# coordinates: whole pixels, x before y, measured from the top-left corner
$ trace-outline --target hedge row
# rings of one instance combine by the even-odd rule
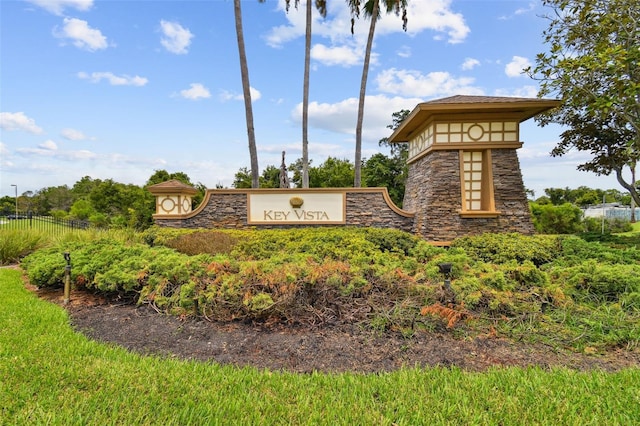
[[[360,324],[378,330],[395,330],[410,334],[421,328],[442,330],[456,326],[470,329],[479,324],[499,327],[507,333],[549,332],[557,327],[568,327],[566,340],[584,335],[594,317],[600,319],[603,307],[616,312],[615,326],[605,327],[599,339],[609,345],[638,345],[640,325],[640,250],[635,248],[617,249],[571,237],[523,236],[515,234],[487,235],[457,239],[449,249],[435,247],[411,235],[397,231],[374,229],[325,228],[296,230],[188,231],[153,229],[145,235],[146,244],[136,244],[102,238],[89,244],[77,242],[38,251],[24,259],[22,264],[32,283],[42,287],[62,286],[65,263],[62,252],[71,252],[73,282],[77,287],[129,295],[140,304],[149,304],[162,311],[223,321],[239,320],[309,325]],[[451,287],[444,286],[439,267],[443,263],[452,263]]]

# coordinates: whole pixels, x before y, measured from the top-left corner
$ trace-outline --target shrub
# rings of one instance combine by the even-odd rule
[[[527,236],[515,233],[496,234],[486,233],[478,236],[471,236],[459,238],[452,242],[452,247],[462,248],[470,257],[486,262],[497,263],[499,264],[514,261],[521,263],[528,261],[532,262],[536,266],[551,262],[559,253],[560,248],[557,237],[540,235],[538,236]]]
[[[0,265],[16,263],[25,256],[46,245],[47,241],[43,233],[37,231],[25,230],[0,230]]]
[[[625,293],[640,292],[640,265],[615,265],[601,264],[591,260],[584,263],[574,268],[573,273],[568,282],[578,290],[585,291],[589,294],[597,297],[606,301],[616,301]]]
[[[230,253],[233,249],[238,239],[228,233],[217,231],[200,231],[180,235],[166,242],[165,245],[187,255],[193,255],[205,253],[213,255],[220,253]]]
[[[439,248],[398,231],[339,228],[323,228],[284,230],[244,230],[214,231],[163,229],[155,228],[141,235],[119,232],[88,232],[59,239],[52,248],[38,250],[25,258],[22,263],[33,283],[39,286],[62,286],[65,263],[62,253],[69,250],[72,257],[72,280],[75,285],[107,292],[116,292],[170,314],[193,315],[221,321],[258,321],[270,324],[304,324],[314,326],[333,324],[356,324],[368,329],[397,332],[410,337],[418,328],[444,330],[454,312],[465,313],[451,323],[460,334],[483,332],[490,326],[509,336],[582,345],[596,341],[597,345],[637,345],[640,339],[636,336],[640,298],[640,251],[632,245],[617,250],[604,243],[589,242],[574,236],[542,236],[528,237],[516,234],[489,234],[456,240],[449,249]],[[452,263],[451,289],[445,288],[439,268],[440,263]],[[164,246],[176,243],[185,251],[218,253],[188,255]],[[223,242],[219,247],[197,250],[210,241]],[[603,331],[585,334],[586,324],[592,324],[588,330],[599,328]],[[615,319],[600,320],[608,312],[615,313]],[[616,245],[629,241],[616,239]],[[142,238],[155,246],[141,243]]]
[[[564,237],[559,240],[561,245],[561,259],[556,263],[569,266],[579,264],[586,260],[590,259],[611,264],[617,263],[628,264],[632,264],[640,262],[640,250],[632,246],[630,247],[617,249],[598,242],[589,242],[577,237]]]
[[[629,232],[633,230],[633,227],[628,219],[616,218],[606,218],[604,222],[604,232],[608,234],[617,233]],[[603,226],[602,218],[589,217],[584,219],[583,224],[584,232],[589,233],[598,234],[598,233],[602,234]]]
[[[569,203],[566,203],[558,206],[550,204],[540,205],[536,203],[530,203],[533,222],[535,228],[537,232],[545,234],[574,234],[579,232],[583,229],[581,225],[582,219],[582,212],[579,207]]]
[[[535,287],[543,287],[549,284],[549,278],[547,274],[539,270],[532,262],[527,260],[520,264],[513,262],[504,265],[502,268],[505,274],[515,286],[515,288],[522,289],[529,289]]]
[[[412,251],[421,240],[420,238],[408,233],[391,229],[365,228],[365,239],[368,241],[373,243],[378,250],[383,251],[397,251],[407,255]]]
[[[61,287],[64,283],[64,275],[66,263],[59,247],[53,248],[41,249],[31,254],[23,259],[21,266],[27,271],[27,275],[31,283],[39,287]]]

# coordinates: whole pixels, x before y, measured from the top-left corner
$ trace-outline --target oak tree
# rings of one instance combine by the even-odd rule
[[[541,82],[540,96],[555,96],[562,99],[563,104],[558,108],[536,118],[543,126],[550,123],[559,123],[567,128],[561,135],[561,140],[551,152],[551,156],[561,156],[572,150],[589,152],[592,157],[577,168],[604,176],[614,173],[621,186],[627,190],[639,206],[640,198],[635,182],[634,170],[640,155],[640,57],[640,10],[636,0],[544,0],[544,4],[551,8],[549,27],[543,33],[545,43],[549,46],[548,52],[537,54],[535,67],[528,70],[530,75]],[[631,170],[631,178],[624,178],[626,169]]]

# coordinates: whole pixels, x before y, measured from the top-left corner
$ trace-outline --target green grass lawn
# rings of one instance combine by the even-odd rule
[[[39,299],[25,289],[19,271],[0,268],[0,425],[42,424],[196,425],[207,424],[353,424],[357,425],[478,424],[522,425],[527,424],[636,424],[640,418],[640,369],[609,373],[600,371],[580,372],[564,369],[496,369],[480,374],[445,368],[421,369],[409,368],[392,373],[369,374],[294,374],[138,355],[114,346],[90,341],[70,328],[67,314],[62,308]]]
[[[629,232],[619,233],[615,235],[626,236],[634,236],[640,233],[640,222],[636,222],[631,224],[633,229]]]

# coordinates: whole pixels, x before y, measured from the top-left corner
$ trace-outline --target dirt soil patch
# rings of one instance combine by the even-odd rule
[[[487,336],[464,340],[456,339],[445,333],[418,333],[409,339],[395,334],[382,335],[363,330],[356,326],[314,329],[282,326],[269,327],[240,323],[219,323],[196,319],[181,318],[160,314],[147,305],[137,307],[124,301],[76,291],[72,292],[70,304],[64,305],[62,291],[39,290],[30,288],[42,298],[65,307],[69,314],[74,329],[97,341],[113,343],[139,353],[253,367],[264,369],[306,373],[316,371],[331,373],[350,371],[365,373],[390,371],[405,367],[453,366],[470,371],[483,371],[491,367],[526,366],[539,366],[543,368],[564,367],[580,370],[599,369],[609,371],[640,367],[640,352],[619,350],[603,355],[580,354],[540,345],[528,344],[494,336]]]

